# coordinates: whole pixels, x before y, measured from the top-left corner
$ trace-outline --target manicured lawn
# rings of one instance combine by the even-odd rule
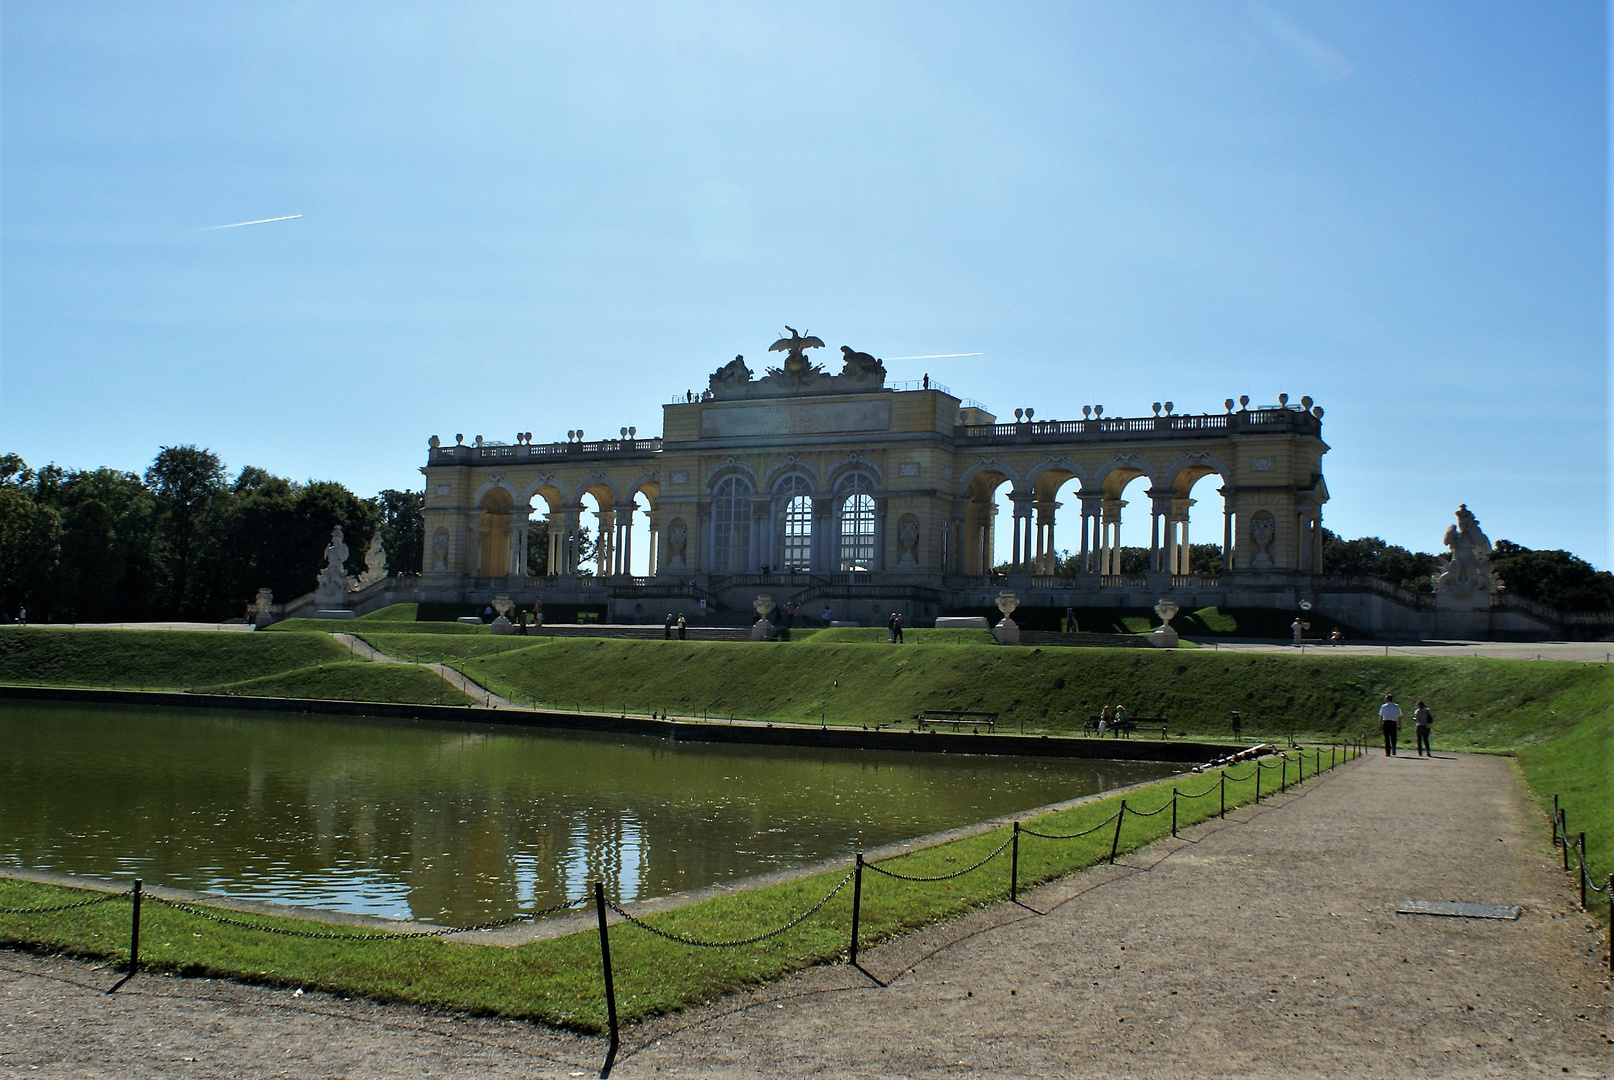
[[[1606,667],[1566,662],[1412,657],[1331,656],[1065,648],[1038,649],[946,644],[836,643],[832,629],[805,643],[666,642],[613,639],[547,639],[537,645],[467,649],[445,639],[431,642],[429,659],[448,661],[501,695],[562,708],[650,711],[788,722],[871,725],[910,719],[924,708],[997,711],[999,731],[1073,735],[1106,704],[1124,704],[1134,717],[1166,716],[1174,733],[1226,738],[1230,710],[1242,712],[1244,736],[1334,740],[1376,726],[1375,710],[1388,691],[1409,711],[1414,700],[1424,698],[1436,717],[1436,744],[1445,748],[1513,749],[1549,741],[1578,719],[1606,712],[1614,692]]]
[[[372,663],[351,658],[346,661],[309,667],[248,680],[196,688],[196,692],[256,696],[428,704],[463,705],[473,700],[429,669],[412,664]]]
[[[0,628],[0,683],[164,689],[181,689],[257,678],[352,658],[352,653],[323,633],[289,633],[271,635],[243,632],[84,629]]]

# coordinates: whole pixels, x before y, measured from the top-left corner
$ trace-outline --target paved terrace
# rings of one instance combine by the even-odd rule
[[[614,1076],[860,1076],[1285,1077],[1608,1076],[1614,1056],[1614,995],[1596,925],[1580,912],[1548,845],[1548,825],[1505,758],[1444,755],[1431,759],[1370,757],[1285,795],[1025,896],[1025,907],[1004,904],[863,952],[867,976],[844,966],[826,967],[629,1030]],[[116,973],[77,962],[0,953],[0,1069],[33,1076],[391,1076],[573,1077],[597,1075],[604,1043],[524,1025],[201,980],[142,976],[111,998],[102,993]],[[1507,922],[1396,915],[1397,904],[1412,898],[1522,904],[1522,918]]]

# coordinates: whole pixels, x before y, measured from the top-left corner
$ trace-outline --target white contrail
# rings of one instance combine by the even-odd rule
[[[943,354],[931,354],[919,356],[909,356],[891,357],[883,358],[889,360],[907,360],[941,358],[948,358],[974,356],[984,355],[984,352],[967,352],[963,353]]]
[[[252,220],[207,227],[202,231],[214,231],[252,225],[297,219],[303,217],[301,213]]]

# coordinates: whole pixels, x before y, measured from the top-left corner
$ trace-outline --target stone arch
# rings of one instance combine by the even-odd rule
[[[1046,459],[1028,471],[1024,481],[1024,488],[1039,498],[1053,499],[1064,485],[1072,480],[1076,480],[1081,488],[1088,488],[1088,476],[1082,466],[1066,457]]]
[[[883,472],[876,463],[867,457],[854,452],[836,462],[830,469],[825,479],[824,490],[831,492],[838,491],[848,476],[854,473],[861,473],[867,476],[876,490],[883,490]]]
[[[968,497],[972,494],[972,486],[977,478],[984,473],[993,473],[1003,477],[998,483],[993,485],[993,490],[1006,479],[1016,491],[1021,485],[1020,475],[1010,466],[994,458],[978,460],[961,474],[958,481],[957,496]]]
[[[518,501],[530,506],[534,504],[535,498],[542,499],[549,513],[558,512],[568,501],[567,494],[560,482],[550,474],[538,478],[529,484]]]
[[[490,493],[496,490],[501,490],[505,492],[513,504],[524,503],[528,501],[518,490],[501,476],[489,480],[481,485],[474,493],[471,500],[472,506],[480,508]]]
[[[1093,488],[1102,491],[1108,497],[1118,497],[1125,487],[1140,476],[1147,479],[1151,487],[1155,486],[1158,471],[1147,460],[1130,453],[1117,455],[1093,471],[1091,482]]]
[[[791,454],[777,461],[765,471],[765,486],[768,491],[773,492],[789,476],[793,474],[803,477],[811,489],[818,490],[820,479],[818,471],[810,461]]]
[[[502,577],[511,573],[516,534],[516,502],[513,488],[501,480],[487,485],[477,501],[476,529],[477,551],[473,575],[483,577]]]
[[[721,481],[735,475],[745,478],[754,492],[760,487],[757,472],[750,464],[730,456],[707,472],[705,487],[708,493],[713,492]]]
[[[1225,484],[1231,481],[1232,472],[1227,465],[1212,455],[1204,452],[1194,452],[1183,456],[1163,471],[1163,486],[1182,496],[1187,496],[1196,482],[1208,475],[1219,475]]]

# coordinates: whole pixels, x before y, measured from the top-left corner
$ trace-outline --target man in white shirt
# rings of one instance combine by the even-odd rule
[[[1379,715],[1386,756],[1397,756],[1397,749],[1399,724],[1402,714],[1399,706],[1394,703],[1392,694],[1387,693],[1379,710]]]

